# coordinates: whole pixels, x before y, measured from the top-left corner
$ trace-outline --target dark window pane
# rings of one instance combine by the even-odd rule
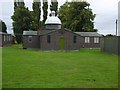
[[[32,36],[28,36],[28,42],[30,42],[31,44],[32,40]]]
[[[73,42],[76,43],[77,41],[77,37],[75,36],[73,36]]]
[[[49,34],[47,37],[47,42],[50,43],[51,43],[51,36]]]

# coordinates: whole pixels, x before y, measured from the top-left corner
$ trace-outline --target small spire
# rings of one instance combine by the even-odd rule
[[[55,16],[55,11],[52,11],[51,14],[51,16]]]

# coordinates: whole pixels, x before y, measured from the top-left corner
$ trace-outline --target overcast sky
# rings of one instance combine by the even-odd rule
[[[119,0],[87,0],[85,1],[89,2],[91,7],[90,8],[94,10],[92,11],[96,14],[95,23],[95,28],[97,28],[99,33],[102,34],[106,35],[107,34],[115,34],[116,31],[115,22],[118,17],[118,4]],[[13,14],[14,10],[14,6],[13,1],[15,0],[0,0],[0,19],[1,19],[6,23],[7,27],[7,29],[8,33],[12,33],[12,22],[11,17]],[[29,7],[30,10],[32,10],[32,0],[24,0],[27,7]],[[59,8],[60,6],[60,5],[64,4],[66,0],[59,0]],[[50,5],[50,1],[52,0],[48,0],[48,1]],[[67,0],[69,1],[71,0]]]

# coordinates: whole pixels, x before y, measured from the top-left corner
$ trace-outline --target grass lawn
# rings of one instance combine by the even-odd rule
[[[44,52],[32,50],[23,50],[21,46],[19,45],[15,45],[11,47],[4,47],[3,50],[3,58],[2,62],[3,66],[2,65],[3,70],[2,75],[3,75],[2,79],[3,79],[2,83],[3,88],[114,88],[118,87],[118,57],[115,55],[103,53],[98,49],[91,49],[93,50],[85,49],[81,49],[81,51],[77,52]]]
[[[2,48],[0,46],[0,90],[1,90],[2,86]]]

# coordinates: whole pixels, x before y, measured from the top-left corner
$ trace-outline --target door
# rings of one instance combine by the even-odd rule
[[[59,50],[64,50],[65,48],[65,40],[63,36],[61,36],[59,40]]]

